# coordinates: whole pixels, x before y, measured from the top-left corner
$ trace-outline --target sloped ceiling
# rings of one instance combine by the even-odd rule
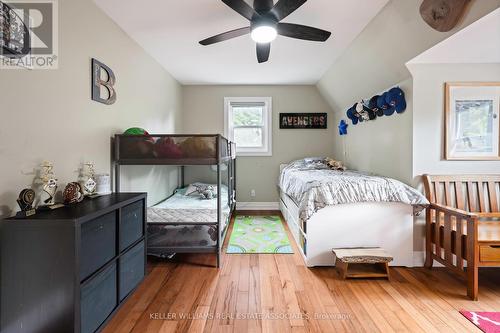
[[[335,62],[319,82],[318,87],[321,93],[335,111],[342,112],[346,107],[363,98],[367,98],[409,78],[410,74],[405,65],[411,59],[496,9],[500,7],[500,0],[478,0],[472,1],[469,10],[460,24],[450,32],[442,33],[432,29],[420,18],[419,7],[422,1],[416,1],[391,0],[339,58]],[[491,42],[498,43],[498,39]]]
[[[491,63],[500,63],[500,9],[497,9],[447,39],[443,41],[411,60],[409,63]]]
[[[326,71],[384,6],[388,0],[310,0],[283,21],[285,22],[298,23],[332,31],[333,35],[325,44],[292,39],[280,36],[272,45],[270,61],[259,65],[256,60],[255,44],[248,35],[206,47],[197,44],[200,40],[225,31],[247,26],[249,22],[219,0],[143,0],[139,1],[125,0],[95,0],[98,6],[174,76],[179,82],[186,84],[316,84]]]

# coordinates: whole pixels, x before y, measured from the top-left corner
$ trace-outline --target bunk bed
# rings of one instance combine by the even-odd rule
[[[235,198],[236,172],[235,144],[218,134],[202,135],[148,135],[125,135],[115,135],[113,142],[113,154],[115,192],[120,192],[120,167],[126,165],[154,165],[175,166],[179,168],[179,185],[172,195],[161,202],[147,208],[147,249],[148,255],[160,257],[169,257],[176,253],[215,253],[217,258],[217,267],[220,267],[222,246],[236,202]],[[193,183],[186,187],[185,180],[186,169],[195,166],[209,166],[216,174],[216,183],[212,184]],[[204,188],[205,192],[201,196],[192,196],[187,192],[196,189]]]

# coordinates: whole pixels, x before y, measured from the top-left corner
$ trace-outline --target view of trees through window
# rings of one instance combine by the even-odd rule
[[[234,126],[262,126],[263,121],[262,117],[263,113],[263,107],[233,107],[233,120]]]
[[[456,103],[455,150],[459,152],[491,152],[493,143],[493,122],[496,117],[493,113],[493,100],[457,100]]]
[[[233,113],[234,141],[238,147],[252,148],[257,147],[263,147],[263,107],[232,107]]]

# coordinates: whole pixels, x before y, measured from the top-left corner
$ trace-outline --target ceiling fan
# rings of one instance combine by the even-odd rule
[[[285,23],[280,22],[304,4],[308,0],[279,0],[275,5],[273,0],[254,0],[253,4],[253,8],[243,0],[221,0],[228,6],[250,21],[250,26],[228,31],[203,40],[198,43],[205,46],[224,41],[244,35],[251,34],[251,38],[257,43],[257,57],[259,64],[268,61],[270,53],[271,42],[276,38],[278,34],[287,37],[311,41],[325,42],[330,37],[331,32],[312,27],[297,24]]]

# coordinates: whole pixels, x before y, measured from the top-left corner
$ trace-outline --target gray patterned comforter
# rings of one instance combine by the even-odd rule
[[[288,195],[299,205],[299,216],[302,221],[306,221],[318,210],[329,205],[333,205],[364,202],[400,202],[414,206],[414,212],[418,213],[430,202],[417,190],[399,181],[393,179],[350,170],[346,171],[336,171],[329,169],[322,158],[296,160],[283,168],[280,175],[279,188]]]

